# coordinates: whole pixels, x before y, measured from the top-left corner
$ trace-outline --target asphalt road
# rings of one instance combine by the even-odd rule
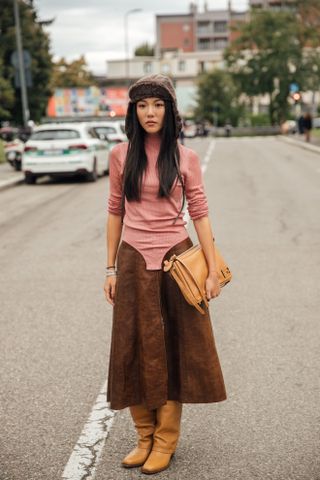
[[[220,404],[184,405],[181,436],[178,448],[169,470],[157,475],[159,479],[182,480],[266,480],[320,480],[320,353],[320,289],[319,274],[320,252],[320,159],[318,155],[274,139],[231,139],[218,139],[204,176],[210,209],[210,215],[217,242],[234,275],[233,281],[211,305],[212,322],[229,398]],[[33,186],[20,185],[0,192],[0,262],[1,266],[0,287],[1,304],[0,317],[0,404],[1,426],[0,449],[0,480],[55,480],[60,478],[106,377],[111,330],[112,308],[104,299],[105,229],[108,181],[105,177],[94,184],[75,181],[46,182]],[[119,467],[122,457],[134,446],[135,434],[126,408],[116,415],[95,475],[96,480],[119,480],[145,478],[137,469],[128,471]],[[209,146],[209,139],[188,142],[203,158]]]

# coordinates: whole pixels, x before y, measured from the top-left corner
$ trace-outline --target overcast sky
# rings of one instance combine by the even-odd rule
[[[51,49],[55,58],[63,56],[70,60],[84,54],[91,70],[97,74],[106,74],[106,60],[125,58],[124,35],[124,14],[129,10],[135,8],[142,8],[141,12],[130,15],[128,19],[128,28],[130,51],[131,55],[136,46],[146,41],[152,44],[155,40],[155,15],[170,13],[188,13],[190,0],[90,0],[40,0],[35,0],[34,2],[41,20],[55,18],[54,23],[49,27],[44,27],[50,32],[51,42]],[[227,0],[207,0],[208,9],[226,8]],[[247,0],[232,0],[232,7],[237,10],[244,10],[247,5]],[[204,0],[197,0],[199,11],[203,10]]]

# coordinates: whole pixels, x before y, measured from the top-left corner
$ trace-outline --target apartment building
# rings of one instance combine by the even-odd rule
[[[247,17],[247,12],[237,12],[232,9],[231,1],[229,1],[227,9],[221,10],[209,10],[207,3],[205,1],[204,11],[199,11],[195,3],[190,3],[190,13],[183,15],[156,15],[156,55],[161,56],[164,52],[171,51],[191,52],[200,51],[223,51],[232,39],[233,33],[230,26],[237,21],[245,21]]]

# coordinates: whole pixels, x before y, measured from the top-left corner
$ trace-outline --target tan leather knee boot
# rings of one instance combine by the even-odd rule
[[[153,434],[155,429],[156,419],[156,410],[148,410],[144,405],[135,405],[129,407],[130,411],[138,436],[138,444],[122,461],[122,466],[129,468],[141,466],[147,458],[152,448],[153,442]]]
[[[153,437],[153,445],[152,450],[146,461],[141,468],[142,473],[150,474],[157,473],[168,468],[172,455],[174,454],[179,437],[180,431],[180,426],[182,410],[182,405],[180,402],[172,401],[167,401],[167,403],[156,410],[157,421]]]

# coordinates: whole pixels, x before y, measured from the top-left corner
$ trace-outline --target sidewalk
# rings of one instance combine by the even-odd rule
[[[311,142],[310,143],[306,142],[305,141],[303,136],[297,135],[281,135],[277,136],[277,139],[295,145],[306,150],[308,150],[319,154],[320,152],[320,138],[311,138]]]
[[[312,129],[311,135],[310,144],[315,145],[320,147],[320,135],[318,135],[319,130],[315,129],[313,131]],[[308,143],[304,141],[306,140],[305,139],[304,135],[296,134],[294,135],[289,135],[291,139],[292,138],[303,143]],[[315,133],[313,132],[317,132],[317,134]]]
[[[0,190],[19,184],[24,182],[24,176],[22,172],[20,171],[16,171],[10,166],[8,162],[3,162],[5,163],[0,163]]]

